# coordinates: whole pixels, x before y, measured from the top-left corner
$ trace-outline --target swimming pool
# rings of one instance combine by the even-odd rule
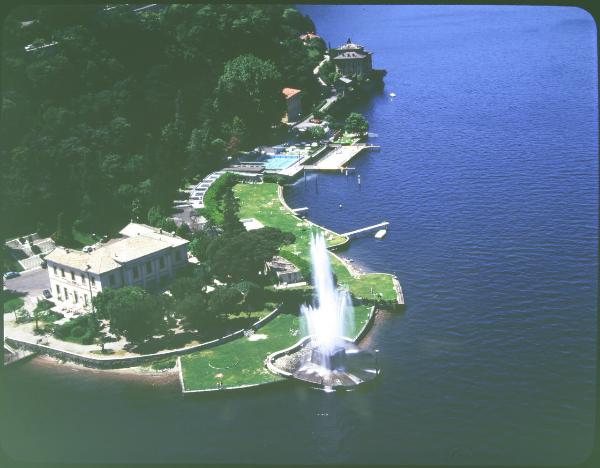
[[[301,157],[297,155],[266,155],[262,160],[265,164],[265,170],[281,170],[287,168],[298,160]]]

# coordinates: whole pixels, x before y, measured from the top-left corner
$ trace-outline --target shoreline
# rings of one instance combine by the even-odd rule
[[[175,365],[172,369],[158,370],[152,370],[148,368],[140,366],[115,369],[99,369],[86,366],[70,361],[64,361],[48,355],[38,354],[26,363],[16,365],[11,369],[16,369],[22,365],[28,365],[57,368],[63,370],[71,372],[84,372],[97,375],[103,374],[110,377],[117,378],[124,378],[128,380],[139,380],[148,381],[149,379],[153,381],[162,380],[166,383],[172,381],[177,378],[177,369]]]

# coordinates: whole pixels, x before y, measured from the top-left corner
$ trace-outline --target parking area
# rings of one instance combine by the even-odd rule
[[[39,269],[31,270],[21,273],[21,275],[15,278],[4,280],[5,289],[26,293],[27,295],[23,298],[25,301],[25,305],[27,308],[35,306],[38,298],[43,298],[42,293],[43,289],[50,289],[50,282],[47,270],[40,268]]]

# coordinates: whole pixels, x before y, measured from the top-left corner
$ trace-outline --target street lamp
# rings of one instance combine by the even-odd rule
[[[375,349],[375,360],[376,370],[376,374],[379,375],[380,369],[379,370],[378,357],[379,349]]]

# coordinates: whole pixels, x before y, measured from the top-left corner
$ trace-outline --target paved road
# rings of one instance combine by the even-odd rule
[[[50,288],[50,282],[47,269],[43,269],[39,269],[22,272],[20,276],[9,280],[5,280],[5,288],[11,290],[28,293],[26,297],[24,297],[25,301],[30,303],[35,304],[37,298],[42,297],[42,290]]]

